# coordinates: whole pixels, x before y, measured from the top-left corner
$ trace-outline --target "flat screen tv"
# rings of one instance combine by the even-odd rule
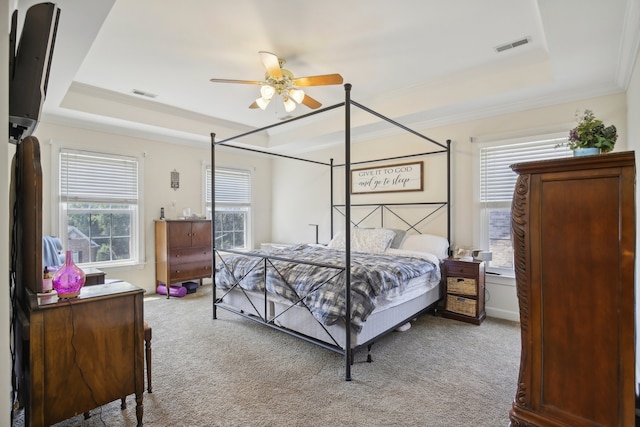
[[[33,5],[27,10],[19,41],[17,37],[18,11],[13,12],[10,37],[9,62],[9,140],[13,143],[18,143],[24,138],[32,134],[36,127],[39,120],[46,93],[60,12],[59,8],[53,3],[46,2]]]

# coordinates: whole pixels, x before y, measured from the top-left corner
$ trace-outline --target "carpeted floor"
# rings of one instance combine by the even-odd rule
[[[366,363],[366,351],[357,352],[351,382],[344,381],[344,359],[337,354],[221,310],[216,321],[212,319],[210,284],[183,298],[146,297],[145,318],[153,328],[153,394],[144,394],[144,425],[149,426],[452,426],[496,427],[508,425],[508,412],[516,391],[520,349],[520,333],[518,324],[489,318],[480,326],[429,315],[421,316],[407,332],[394,332],[373,346],[373,364]],[[135,399],[129,395],[127,409],[121,412],[119,400],[94,411],[88,421],[79,415],[56,426],[135,426]],[[23,425],[22,412],[17,411],[14,427]]]

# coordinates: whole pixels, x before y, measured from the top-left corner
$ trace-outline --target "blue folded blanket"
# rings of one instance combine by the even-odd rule
[[[62,246],[61,242],[59,238],[54,236],[43,236],[42,251],[42,256],[43,270],[45,266],[59,266],[63,264],[62,258],[61,254]]]

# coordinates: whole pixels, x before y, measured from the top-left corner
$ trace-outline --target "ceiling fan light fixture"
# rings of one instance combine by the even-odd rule
[[[265,110],[267,107],[270,101],[270,99],[266,99],[262,97],[256,99],[256,103],[259,107],[260,109]]]
[[[264,111],[275,94],[279,95],[282,99],[286,111],[291,112],[296,108],[297,104],[301,104],[311,109],[318,109],[322,104],[305,93],[300,87],[304,87],[322,85],[331,85],[342,84],[344,78],[339,74],[330,74],[301,77],[296,78],[292,72],[283,68],[285,61],[272,53],[264,51],[259,51],[262,62],[266,70],[263,81],[249,80],[227,79],[211,78],[210,81],[214,83],[234,83],[256,85],[260,85],[260,92],[261,96],[248,106],[251,109],[260,108]]]
[[[276,90],[273,86],[269,85],[263,85],[260,90],[262,98],[267,101],[269,101],[273,96],[276,92]]]
[[[287,97],[285,97],[283,101],[285,109],[286,112],[290,112],[294,110],[296,108],[296,104],[291,98]]]
[[[289,90],[289,97],[299,104],[303,101],[305,95],[303,90],[294,88]]]

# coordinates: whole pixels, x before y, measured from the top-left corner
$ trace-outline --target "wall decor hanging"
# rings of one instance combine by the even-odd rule
[[[351,172],[351,194],[357,194],[410,191],[423,191],[423,161],[409,163],[393,164],[376,167],[353,169]]]
[[[174,191],[178,189],[179,187],[179,172],[178,172],[174,169],[171,173],[171,188],[175,189],[174,190]]]

